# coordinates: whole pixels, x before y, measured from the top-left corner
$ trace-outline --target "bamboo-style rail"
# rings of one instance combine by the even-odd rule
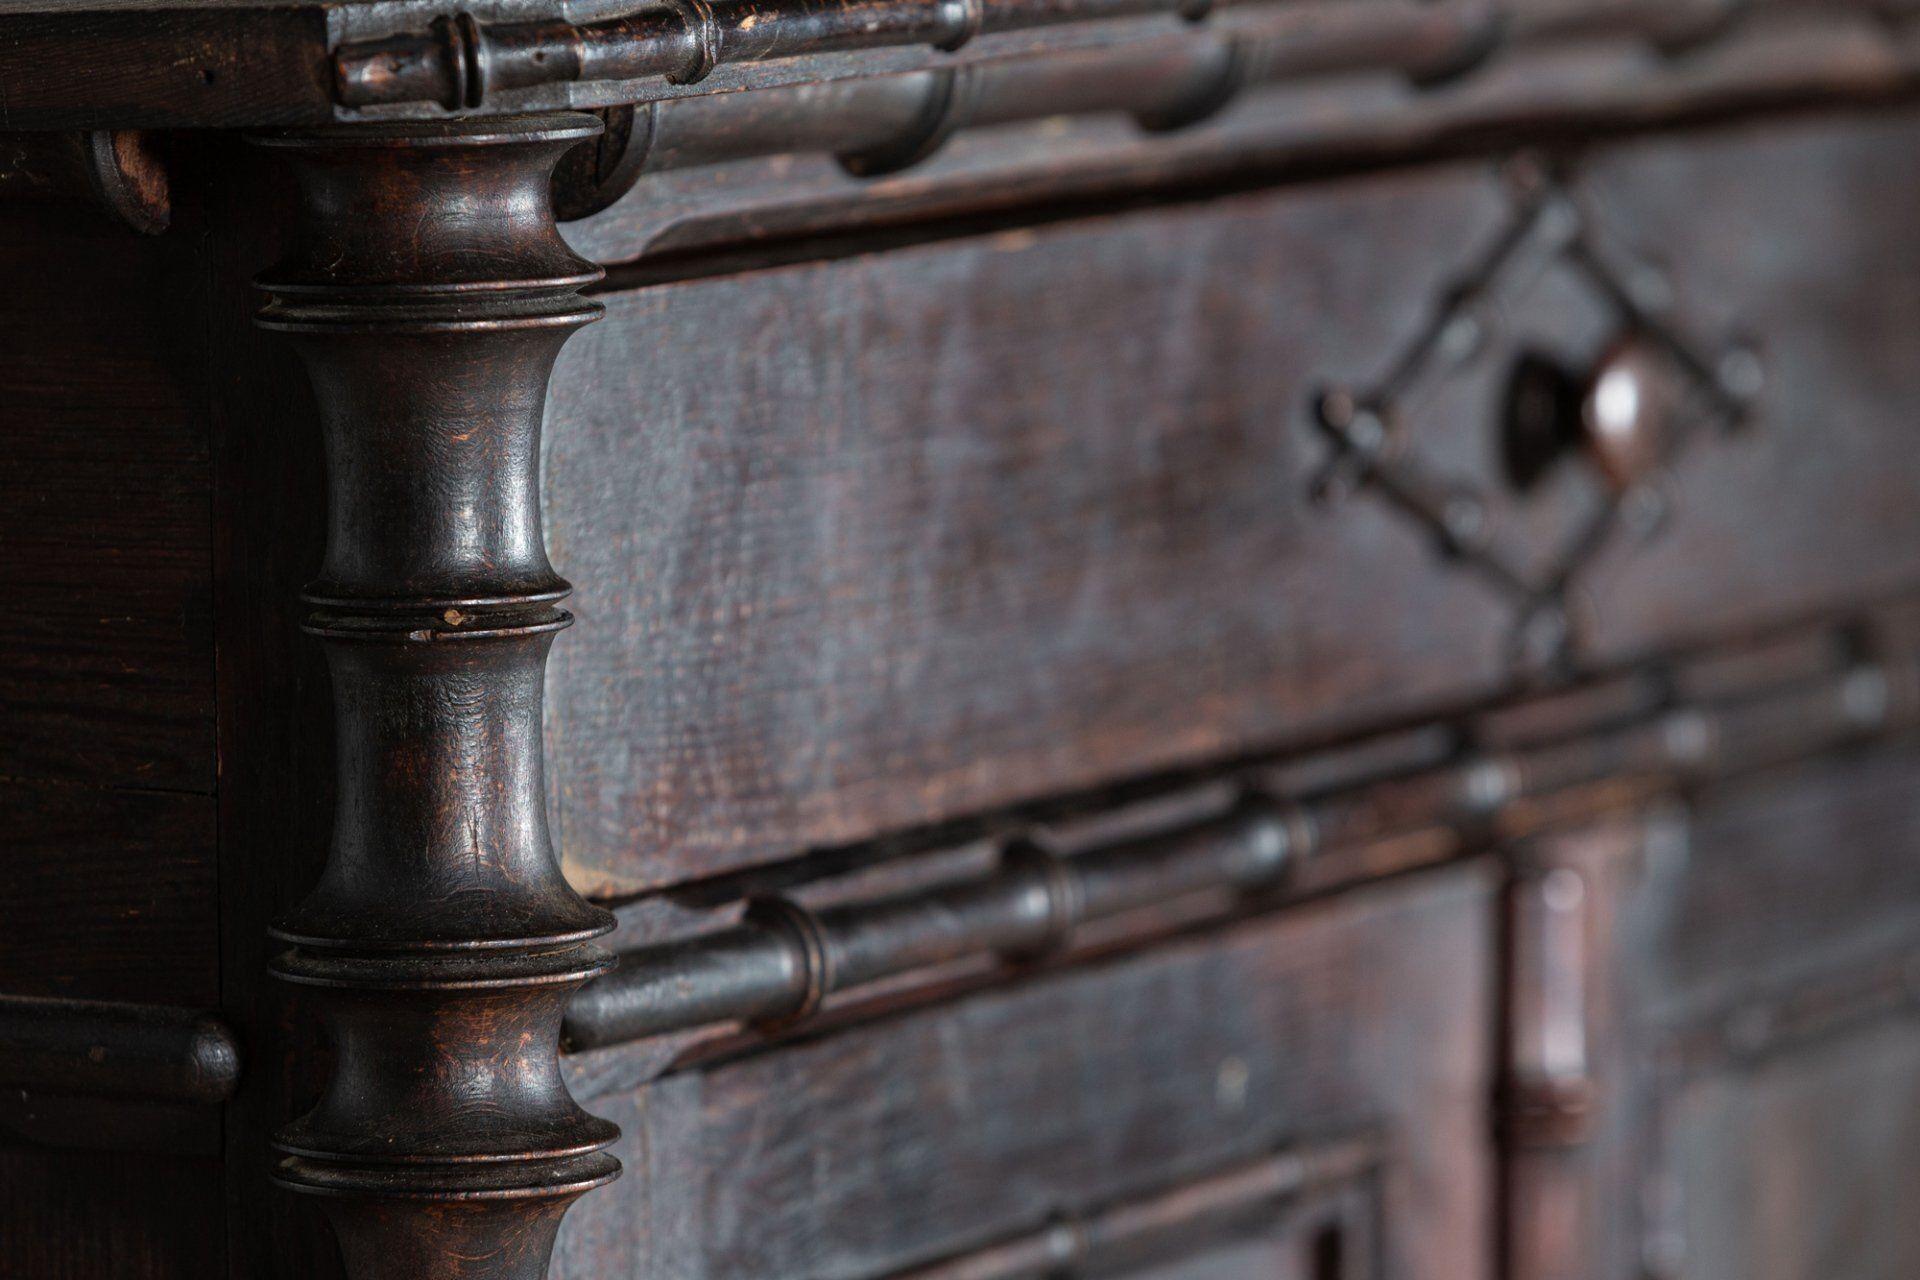
[[[230,1097],[239,1082],[240,1057],[234,1036],[215,1014],[191,1009],[127,1003],[0,995],[0,1087],[57,1095],[159,1102],[214,1103]]]
[[[1079,928],[1194,895],[1221,894],[1220,914],[1336,886],[1356,873],[1324,870],[1342,864],[1377,870],[1376,860],[1335,857],[1433,830],[1454,838],[1428,842],[1428,860],[1550,820],[1570,799],[1597,792],[1605,805],[1791,760],[1920,723],[1920,654],[1848,664],[1830,674],[1751,696],[1673,704],[1633,719],[1567,729],[1540,744],[1502,750],[1467,750],[1448,763],[1316,796],[1292,798],[1249,778],[1231,809],[1178,828],[1063,855],[1024,835],[1007,841],[995,870],[877,900],[811,908],[791,895],[755,900],[739,923],[710,933],[626,951],[618,969],[575,995],[563,1026],[566,1048],[579,1052],[730,1021],[789,1024],[817,1013],[830,996],[914,972],[973,958],[1025,959],[1067,946]]]
[[[1402,38],[1299,27],[1298,18],[1282,7],[1227,31],[1141,41],[1065,55],[1020,57],[815,85],[642,103],[621,157],[622,178],[778,154],[821,152],[836,155],[858,177],[891,173],[926,158],[959,131],[1072,115],[1121,113],[1152,133],[1184,129],[1212,118],[1257,87],[1346,72],[1392,71],[1425,85],[1438,82],[1440,68],[1457,66],[1465,50],[1434,42],[1425,30]],[[1849,33],[1824,32],[1834,46],[1810,39],[1799,46],[1811,66],[1831,71],[1834,49],[1849,37],[1875,30],[1888,55],[1885,71],[1891,76],[1920,74],[1920,65],[1899,57],[1894,26],[1871,22]],[[1796,63],[1774,51],[1745,77],[1723,72],[1712,79],[1717,89],[1790,87]],[[1759,26],[1752,20],[1728,26],[1712,44],[1716,52],[1734,49],[1737,36]],[[1319,126],[1334,138],[1358,126],[1334,115]],[[1673,56],[1654,60],[1679,71],[1703,61]],[[1847,18],[1847,5],[1838,4],[1835,17]]]
[[[949,54],[977,38],[1045,28],[1156,16],[1231,33],[1242,9],[1275,18],[1271,38],[1233,46],[1253,79],[1363,71],[1395,71],[1425,85],[1465,75],[1510,50],[1571,39],[1641,41],[1658,56],[1683,56],[1773,12],[1807,7],[1804,0],[1447,0],[1383,0],[1359,5],[1338,0],[927,0],[815,0],[805,3],[746,0],[657,0],[626,13],[585,21],[482,22],[466,10],[444,14],[422,29],[340,45],[333,57],[334,88],[340,105],[354,110],[431,102],[453,111],[496,108],[518,91],[573,84],[621,86],[607,101],[673,96],[660,90],[698,83],[722,66],[772,62],[822,54],[918,46]],[[1829,0],[1818,8],[1827,16],[1861,15],[1892,25],[1905,11],[1882,0]]]

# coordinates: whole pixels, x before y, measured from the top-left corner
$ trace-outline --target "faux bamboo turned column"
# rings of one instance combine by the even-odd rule
[[[279,1183],[322,1198],[353,1280],[535,1280],[545,1274],[559,1221],[575,1198],[619,1173],[606,1148],[618,1131],[575,1105],[557,1067],[559,1024],[569,994],[612,964],[593,942],[613,921],[568,888],[551,848],[545,814],[541,727],[544,665],[554,635],[572,620],[557,606],[569,590],[545,554],[539,503],[539,433],[551,366],[568,336],[600,311],[577,293],[601,273],[568,250],[553,224],[548,179],[561,155],[600,129],[594,118],[569,116],[355,127],[260,139],[287,155],[300,185],[301,220],[292,254],[260,282],[270,297],[259,323],[289,335],[305,357],[325,432],[330,513],[323,573],[307,590],[307,630],[325,645],[333,682],[339,795],[329,860],[318,887],[275,932],[290,947],[274,963],[278,977],[311,987],[335,1048],[335,1065],[318,1107],[277,1134]]]

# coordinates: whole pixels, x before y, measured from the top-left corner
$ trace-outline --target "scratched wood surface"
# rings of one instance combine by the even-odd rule
[[[1693,1276],[1708,1280],[1792,1280],[1825,1274],[1891,1280],[1920,1269],[1920,1228],[1912,1214],[1920,1183],[1920,1034],[1913,1017],[1913,957],[1920,940],[1920,809],[1910,784],[1920,757],[1911,750],[1810,769],[1776,784],[1728,793],[1704,807],[1683,851],[1685,873],[1654,877],[1634,921],[1656,945],[1630,952],[1642,966],[1636,985],[1660,1024],[1690,1032],[1690,1071],[1648,1081],[1638,1120],[1643,1145],[1641,1186],[1654,1179],[1671,1190],[1661,1227]],[[1630,1184],[1616,1188],[1622,1204],[1633,1195]]]
[[[577,1206],[565,1227],[554,1274],[569,1280],[681,1276],[728,1280],[773,1276],[859,1280],[1045,1224],[1048,1215],[1178,1182],[1291,1141],[1377,1134],[1386,1153],[1379,1228],[1388,1274],[1414,1280],[1484,1275],[1489,1228],[1485,1101],[1491,986],[1488,882],[1470,869],[1456,869],[1108,965],[1049,977],[948,1008],[922,1011],[794,1047],[670,1077],[636,1094],[594,1102],[622,1125],[627,1178]]]
[[[580,626],[555,648],[548,724],[555,817],[575,881],[592,893],[632,892],[1124,775],[1181,765],[1483,694],[1507,681],[1513,610],[1483,583],[1436,558],[1427,536],[1366,493],[1317,509],[1306,489],[1329,450],[1305,412],[1317,388],[1375,378],[1510,215],[1502,181],[1487,166],[1465,165],[621,291],[563,356],[549,419],[547,511],[556,563],[576,582]],[[1668,478],[1669,515],[1652,540],[1622,539],[1581,578],[1573,602],[1599,659],[1890,591],[1920,575],[1919,463],[1904,445],[1920,370],[1879,337],[1920,322],[1920,183],[1905,164],[1916,126],[1908,118],[1837,130],[1824,124],[1638,145],[1596,160],[1581,190],[1598,220],[1671,275],[1676,314],[1708,346],[1751,331],[1771,374],[1751,431],[1700,439]],[[1523,498],[1498,473],[1498,416],[1507,373],[1521,351],[1541,351],[1579,367],[1615,332],[1591,290],[1556,270],[1500,309],[1507,331],[1475,366],[1408,409],[1407,445],[1436,471],[1486,488],[1500,535],[1538,569],[1598,499],[1594,475],[1570,465]]]

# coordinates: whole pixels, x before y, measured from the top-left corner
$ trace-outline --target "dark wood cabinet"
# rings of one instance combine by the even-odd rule
[[[0,832],[0,1276],[264,1280],[1896,1280],[1920,1269],[1920,455],[1910,446],[1920,394],[1920,9],[1884,0],[1237,0],[836,0],[822,4],[0,0]]]

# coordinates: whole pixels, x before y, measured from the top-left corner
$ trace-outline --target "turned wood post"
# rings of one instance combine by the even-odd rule
[[[353,1280],[535,1280],[545,1274],[559,1220],[576,1197],[619,1173],[606,1148],[618,1131],[575,1105],[558,1070],[558,1034],[567,996],[612,963],[594,942],[612,918],[579,898],[563,879],[547,833],[542,756],[543,665],[555,634],[572,620],[557,604],[570,590],[546,558],[539,501],[539,436],[550,369],[567,337],[601,310],[577,294],[601,272],[569,251],[553,224],[548,180],[562,154],[600,129],[593,117],[567,116],[362,126],[259,138],[292,162],[301,198],[293,252],[259,282],[270,298],[259,323],[293,339],[310,372],[325,435],[329,520],[324,568],[306,594],[307,630],[324,644],[333,680],[339,792],[327,868],[314,892],[276,929],[278,977],[310,988],[336,1051],[319,1105],[276,1135],[278,1183],[322,1198]]]

